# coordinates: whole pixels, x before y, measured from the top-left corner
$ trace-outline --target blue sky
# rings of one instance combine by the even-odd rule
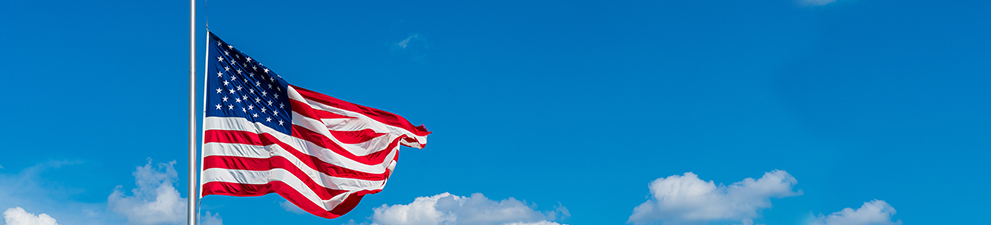
[[[490,220],[478,223],[615,224],[975,224],[983,222],[991,197],[987,192],[991,123],[991,22],[986,1],[805,0],[740,1],[648,1],[602,2],[548,1],[417,2],[239,1],[215,0],[198,6],[199,40],[204,40],[208,12],[211,31],[283,76],[290,83],[345,100],[397,113],[433,132],[425,150],[403,148],[396,171],[384,192],[366,197],[352,212],[334,221],[296,212],[276,195],[254,198],[207,196],[201,206],[212,222],[228,224],[296,223],[301,224],[387,224],[396,216],[388,211],[415,208],[459,217],[420,224],[459,224],[494,209],[519,209],[532,215],[519,221]],[[40,1],[0,1],[0,66],[4,80],[2,85],[5,151],[0,159],[0,210],[4,210],[5,224],[46,224],[11,220],[15,215],[49,216],[60,224],[181,224],[185,214],[138,215],[129,210],[186,197],[186,86],[188,66],[188,1]],[[442,210],[436,202],[445,198],[461,201],[460,208]],[[700,195],[672,192],[664,187],[683,187]]]

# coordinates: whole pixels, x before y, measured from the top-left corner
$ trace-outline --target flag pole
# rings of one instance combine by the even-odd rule
[[[196,203],[197,199],[196,193],[196,167],[197,163],[196,146],[196,137],[195,133],[196,129],[195,104],[195,89],[196,79],[195,73],[196,65],[195,60],[196,56],[195,52],[196,20],[196,15],[195,11],[196,5],[196,0],[190,0],[189,57],[189,91],[188,140],[188,155],[189,159],[188,174],[187,214],[187,225],[195,225],[197,217]]]

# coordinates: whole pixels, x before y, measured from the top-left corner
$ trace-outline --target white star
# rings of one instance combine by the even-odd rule
[[[267,105],[272,105],[273,102],[270,100],[266,102],[269,104]]]
[[[266,96],[267,94],[267,92],[263,90],[262,93],[263,96]]]
[[[217,88],[216,91],[218,94],[221,93],[222,89],[221,91],[221,88]]]
[[[242,111],[245,112],[246,112],[245,108],[242,107]]]
[[[232,105],[228,105],[228,109],[231,110],[235,107]]]
[[[248,99],[248,96],[244,95],[246,96],[243,96],[243,99],[246,100]]]
[[[276,116],[278,116],[279,111],[273,111],[273,115]]]
[[[249,72],[249,76],[253,77],[255,74],[251,72]]]
[[[240,70],[236,70],[237,73],[240,74],[243,72]]]
[[[232,46],[230,45],[228,45],[229,49],[232,49]]]
[[[271,117],[267,117],[266,120],[266,122],[270,122],[271,121]]]
[[[249,92],[253,94],[255,92],[254,89],[249,89]]]
[[[249,82],[248,79],[245,78],[244,81],[244,83],[248,83]]]
[[[274,95],[275,98],[278,98],[279,96],[278,92],[277,94],[276,92]]]
[[[263,71],[266,73],[270,72],[269,71],[269,69],[265,68]]]
[[[256,103],[260,102],[260,98],[256,97],[255,100]]]
[[[282,103],[281,102],[279,107],[281,108],[279,109],[284,108],[284,104]]]
[[[267,108],[261,108],[261,112],[263,113],[266,112]]]
[[[258,117],[258,114],[256,113],[252,115],[254,116],[252,117]]]
[[[228,100],[228,96],[227,98],[226,96],[222,98],[222,101],[226,102]]]
[[[235,98],[235,100],[237,103],[241,103],[241,99],[239,98]]]
[[[236,54],[235,56],[238,58],[240,58],[240,55]]]
[[[221,46],[222,43],[221,42],[217,42],[217,45],[220,46]]]
[[[218,77],[222,77],[223,72],[222,74],[222,72],[219,72],[217,73]]]
[[[281,91],[281,88],[277,86],[276,89],[279,91]]]
[[[254,106],[253,105],[249,105],[248,110],[253,110]]]
[[[240,85],[236,87],[238,91],[242,90],[242,85],[241,87]]]
[[[219,104],[217,104],[216,107],[216,109],[220,110],[222,106]]]
[[[282,124],[283,126],[283,122],[281,119],[279,122],[280,127]]]
[[[260,86],[260,82],[256,81],[256,86]]]
[[[223,61],[223,57],[216,57],[218,58],[218,62],[221,61]]]
[[[236,93],[235,92],[235,90],[231,89],[229,89],[229,93],[232,94]]]
[[[229,82],[225,80],[224,83],[225,86],[229,84]]]
[[[274,82],[274,78],[273,77],[269,77],[269,80],[272,82]]]
[[[268,88],[271,89],[272,88],[272,84],[268,84]]]
[[[229,55],[229,52],[228,51],[224,51],[225,56],[226,55]]]
[[[251,61],[253,59],[251,57],[247,57],[246,59],[247,61]]]
[[[256,66],[251,67],[255,70],[256,70],[259,68]]]
[[[230,69],[230,67],[224,67],[225,71],[229,71]]]

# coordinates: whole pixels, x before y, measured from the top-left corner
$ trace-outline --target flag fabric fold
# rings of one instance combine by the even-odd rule
[[[352,210],[364,195],[381,192],[397,163],[399,146],[425,148],[428,131],[422,126],[414,126],[401,116],[374,108],[358,105],[289,84],[281,76],[222,40],[214,34],[208,32],[209,38],[207,60],[205,104],[203,126],[202,166],[200,183],[202,195],[260,196],[272,193],[278,194],[305,211],[324,218],[336,218]]]

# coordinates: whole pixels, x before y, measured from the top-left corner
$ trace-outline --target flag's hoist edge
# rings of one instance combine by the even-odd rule
[[[428,131],[422,126],[414,126],[402,117],[388,112],[347,102],[289,84],[281,76],[209,32],[207,62],[205,104],[203,124],[203,136],[201,182],[201,195],[256,196],[277,193],[305,211],[324,218],[336,218],[352,210],[364,195],[378,193],[384,187],[396,164],[400,145],[418,148],[425,147]]]

